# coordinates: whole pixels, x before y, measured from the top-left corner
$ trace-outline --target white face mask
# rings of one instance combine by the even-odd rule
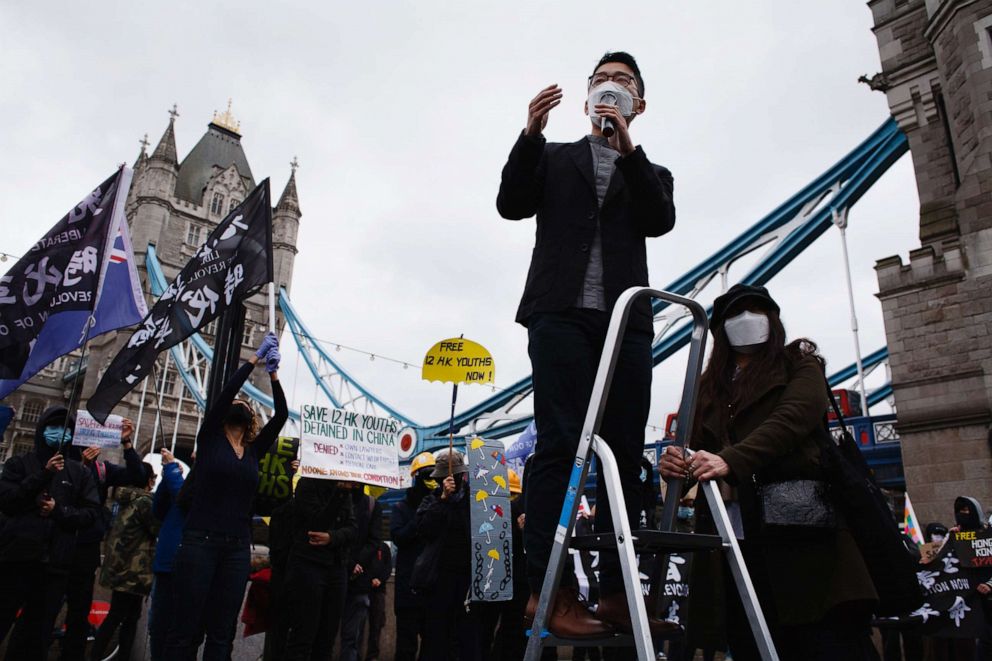
[[[587,102],[587,112],[591,119],[597,119],[594,107],[598,104],[616,105],[623,116],[629,119],[633,114],[633,97],[628,89],[612,81],[607,81],[590,90]],[[608,98],[603,99],[604,95]]]
[[[761,344],[767,341],[769,336],[769,320],[765,314],[746,311],[727,319],[724,323],[724,328],[731,346],[735,348]]]

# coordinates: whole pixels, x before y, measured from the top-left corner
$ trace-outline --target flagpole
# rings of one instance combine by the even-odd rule
[[[67,408],[69,415],[72,415],[79,398],[79,389],[78,391],[79,378],[82,371],[88,345],[88,339],[83,342],[81,354],[76,368],[76,372],[74,376]],[[65,424],[63,427],[63,435],[59,445],[58,453],[62,454],[64,449],[69,443],[67,443],[67,435],[72,433]],[[88,335],[89,331],[93,324],[94,320],[92,314],[88,319],[84,331],[84,336]]]
[[[168,368],[168,357],[170,354],[167,350],[166,355],[166,361],[163,369],[162,380],[162,388],[157,390],[158,400],[158,405],[156,413],[156,426],[153,430],[153,438],[149,453],[154,453],[155,449],[155,439],[160,430],[163,438],[163,448],[165,444],[165,433],[161,423],[160,412],[162,407],[164,384]],[[152,365],[152,373],[153,377],[157,377],[156,371],[157,367],[154,362]]]
[[[453,384],[453,388],[450,419],[449,424],[449,442],[448,465],[448,476],[451,477],[453,473],[452,466],[453,440],[454,426],[454,419],[457,395],[457,381]],[[463,332],[459,337],[464,338]]]
[[[139,435],[142,421],[148,382],[147,376],[143,381],[141,399],[139,403],[138,418],[135,428],[134,437],[136,439],[140,437]]]
[[[179,384],[180,390],[176,412],[174,427],[172,435],[170,452],[175,453],[175,447],[177,440],[178,426],[180,422],[180,418],[182,413],[182,407],[185,391],[185,382],[181,379],[179,379]],[[164,445],[164,438],[163,440],[163,447]]]
[[[170,352],[166,350],[165,355],[162,377],[160,386],[157,386],[157,395],[158,397],[155,418],[155,427],[153,430],[153,435],[150,452],[154,452],[157,441],[157,437],[160,426],[161,428],[160,417],[163,401],[163,395],[165,379],[168,371]],[[153,363],[153,374],[156,366]],[[163,445],[165,443],[163,434]]]
[[[268,303],[269,325],[269,329],[272,333],[276,333],[275,296],[275,287],[274,282],[268,282]]]
[[[449,442],[448,465],[448,477],[452,476],[453,472],[452,470],[453,446],[454,418],[457,395],[457,382],[453,386],[451,409],[451,415],[449,425]]]

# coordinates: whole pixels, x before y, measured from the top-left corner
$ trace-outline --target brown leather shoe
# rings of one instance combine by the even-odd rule
[[[619,592],[611,595],[601,595],[596,613],[596,617],[613,626],[620,631],[627,633],[631,633],[633,629],[629,610],[625,593]],[[648,616],[649,626],[652,636],[661,635],[669,635],[681,631],[681,626],[673,622]]]
[[[560,588],[551,613],[547,627],[552,634],[561,638],[596,638],[609,636],[614,633],[613,627],[596,618],[583,604],[579,599],[577,591],[573,588]],[[530,627],[536,612],[539,595],[532,592],[525,608],[525,621]]]

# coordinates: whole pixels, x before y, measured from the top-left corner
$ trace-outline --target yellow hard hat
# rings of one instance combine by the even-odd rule
[[[512,469],[508,469],[509,489],[511,494],[518,494],[522,493],[522,487],[521,480],[516,471]]]
[[[426,451],[417,455],[410,464],[410,474],[414,476],[418,470],[425,468],[435,466],[436,462],[432,453]]]

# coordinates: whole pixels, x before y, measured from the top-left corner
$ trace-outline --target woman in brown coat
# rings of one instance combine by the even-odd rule
[[[711,326],[714,340],[710,361],[701,381],[699,411],[690,444],[696,452],[690,461],[683,461],[680,449],[669,447],[662,456],[660,469],[665,478],[717,479],[781,659],[809,661],[842,659],[849,661],[877,658],[870,640],[870,616],[877,596],[853,537],[841,522],[837,530],[815,536],[771,534],[763,530],[756,485],[793,480],[824,480],[816,434],[825,434],[825,417],[828,401],[823,361],[812,342],[801,339],[786,345],[779,309],[764,287],[737,285],[715,301]],[[718,638],[727,642],[736,661],[759,658],[731,576],[721,553],[698,557],[694,564],[690,602],[690,644],[713,648]],[[697,532],[715,532],[715,526],[704,500],[697,499]]]

